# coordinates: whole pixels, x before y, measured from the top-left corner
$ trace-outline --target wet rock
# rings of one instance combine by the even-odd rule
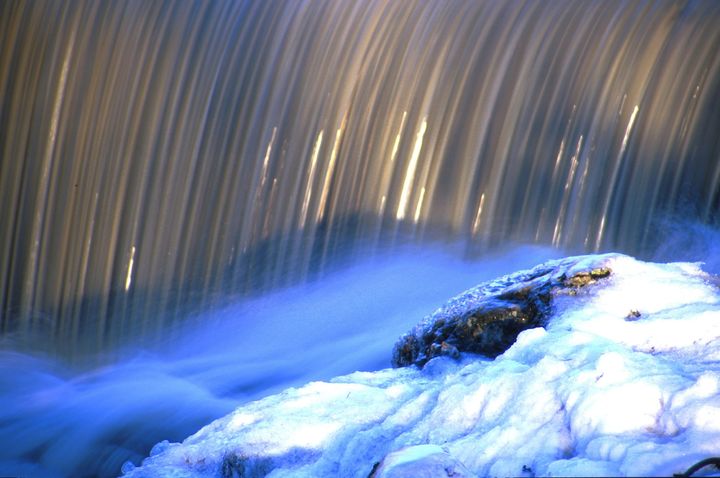
[[[611,272],[609,268],[605,267],[601,267],[587,272],[580,272],[569,278],[564,281],[564,285],[571,287],[581,287],[596,283],[598,279],[601,279],[609,276]]]
[[[625,318],[626,321],[633,321],[638,320],[641,316],[642,315],[638,310],[634,309],[632,309]]]
[[[241,454],[229,453],[223,457],[220,473],[222,478],[261,478],[266,476],[273,470],[272,459],[261,459],[246,457]]]
[[[394,347],[392,361],[394,367],[413,365],[422,366],[434,357],[442,356],[459,357],[461,352],[470,352],[493,358],[501,354],[513,344],[521,331],[545,325],[552,312],[554,300],[559,295],[576,295],[584,288],[607,278],[611,275],[611,270],[603,265],[611,255],[599,256],[595,255],[573,257],[544,263],[530,270],[514,273],[480,285],[456,297],[426,318],[411,331],[400,338]]]
[[[389,454],[379,463],[375,466],[368,478],[465,478],[476,477],[462,463],[452,456],[442,447],[435,445],[419,445],[403,448]]]

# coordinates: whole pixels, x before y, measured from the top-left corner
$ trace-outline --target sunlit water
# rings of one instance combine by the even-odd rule
[[[346,1],[132,0],[117,2],[38,0],[0,3],[0,330],[40,332],[53,337],[67,355],[90,334],[100,350],[137,334],[160,335],[192,303],[200,310],[215,307],[217,295],[262,291],[306,280],[358,242],[403,234],[421,241],[438,231],[451,240],[462,240],[481,248],[516,241],[595,251],[615,248],[638,253],[657,243],[657,216],[677,212],[708,224],[717,223],[720,206],[720,3],[713,1],[400,1],[390,0]]]

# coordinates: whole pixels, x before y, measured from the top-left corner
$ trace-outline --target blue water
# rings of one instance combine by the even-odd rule
[[[529,266],[561,254],[559,250],[534,247],[518,247],[473,261],[463,259],[453,248],[407,249],[391,254],[381,254],[346,267],[317,282],[281,290],[189,318],[183,327],[167,332],[166,339],[139,349],[120,350],[115,360],[100,367],[78,370],[51,358],[6,350],[0,356],[0,474],[44,477],[117,475],[125,460],[138,464],[154,444],[165,439],[178,441],[242,403],[299,384],[360,370],[375,370],[389,366],[390,355],[395,339],[454,295],[482,281]]]

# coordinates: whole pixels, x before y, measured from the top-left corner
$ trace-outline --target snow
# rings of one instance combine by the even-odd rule
[[[372,478],[387,478],[400,476],[410,478],[433,478],[439,476],[451,476],[455,478],[465,478],[473,475],[463,465],[456,460],[442,447],[435,445],[417,445],[398,450],[389,454],[372,474]]]
[[[164,443],[139,467],[126,466],[126,478],[158,476],[177,477],[234,476],[305,477],[336,476],[366,478],[376,464],[388,456],[382,467],[393,468],[393,463],[421,462],[445,454],[478,476],[656,476],[682,472],[697,461],[720,454],[720,292],[717,279],[703,272],[698,264],[648,264],[621,254],[579,258],[579,267],[610,266],[613,275],[573,296],[559,296],[549,326],[523,331],[513,346],[494,360],[464,354],[459,361],[444,357],[433,358],[426,366],[355,373],[285,391],[245,405],[205,427],[181,443]],[[381,476],[408,476],[400,471]]]
[[[474,260],[465,259],[462,244],[439,247],[398,245],[391,250],[360,250],[357,257],[330,266],[321,279],[253,296],[225,297],[223,307],[210,305],[200,313],[164,329],[158,342],[135,339],[121,350],[110,348],[72,364],[44,351],[54,348],[40,337],[0,336],[0,475],[49,478],[84,476],[116,476],[125,462],[140,463],[161,440],[178,441],[247,402],[295,386],[360,370],[377,370],[388,366],[394,341],[428,311],[470,285],[561,255],[561,251],[535,246],[512,246]],[[89,333],[87,339],[93,346],[98,337]]]

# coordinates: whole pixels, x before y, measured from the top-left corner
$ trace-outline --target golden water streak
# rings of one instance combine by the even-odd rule
[[[700,220],[714,220],[720,208],[720,113],[720,2],[503,1],[443,2],[379,0],[250,2],[185,0],[101,2],[1,1],[0,7],[0,327],[65,337],[69,349],[82,337],[97,337],[100,347],[138,332],[158,335],[189,303],[202,310],[226,294],[270,289],[311,276],[354,241],[402,233],[424,237],[425,228],[438,227],[452,236],[484,243],[514,239],[574,247],[642,249],[651,239],[652,218],[685,202],[695,204]]]
[[[423,138],[427,128],[427,118],[423,118],[422,122],[418,131],[405,175],[402,188],[397,212],[396,216],[398,220],[404,220],[408,204],[410,195],[414,181],[423,142]]]

